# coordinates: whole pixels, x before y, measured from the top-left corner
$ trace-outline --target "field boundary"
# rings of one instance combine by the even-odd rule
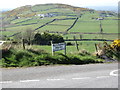
[[[111,40],[101,39],[67,39],[64,41],[109,41],[113,42],[115,40]]]
[[[74,26],[78,20],[80,18],[77,17],[75,21],[73,23],[66,31],[69,31],[73,26],[74,28]]]
[[[13,24],[17,24],[22,23],[33,19],[28,19],[23,21],[21,21]]]
[[[53,19],[53,20],[46,23],[35,29],[33,30],[35,31],[51,23],[58,20],[68,20],[77,19],[75,18],[65,18],[61,19]]]
[[[53,20],[46,23],[35,29],[33,30],[35,31],[49,24],[50,23],[54,22],[56,19],[53,19]]]
[[[49,31],[49,33],[54,33],[67,34],[97,34],[110,35],[120,35],[120,33],[98,33],[100,32],[96,33],[88,32],[89,33],[79,32],[61,32]]]

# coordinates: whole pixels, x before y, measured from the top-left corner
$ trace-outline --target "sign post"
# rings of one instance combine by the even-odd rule
[[[66,44],[64,43],[57,43],[53,44],[51,40],[52,51],[52,55],[54,55],[54,52],[57,51],[64,50],[64,54],[66,55]]]

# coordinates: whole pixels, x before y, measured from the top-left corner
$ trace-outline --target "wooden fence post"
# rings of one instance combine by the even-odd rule
[[[73,37],[74,39],[76,48],[79,52],[78,44],[75,36]]]
[[[102,36],[102,40],[103,38],[103,30],[101,20],[100,23],[100,32]]]
[[[66,37],[66,40],[68,40],[68,37]]]
[[[25,49],[25,41],[26,40],[22,39],[23,45],[23,49]]]
[[[97,53],[98,51],[97,44],[95,42],[95,47]]]
[[[82,35],[80,35],[80,39],[82,39]]]

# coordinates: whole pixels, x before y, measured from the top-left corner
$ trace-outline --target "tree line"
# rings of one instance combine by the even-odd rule
[[[40,34],[42,33],[36,33],[33,40],[32,39],[33,44],[42,45],[50,45],[52,40],[53,43],[59,43],[64,42],[64,40],[62,36],[60,35],[55,34],[51,34],[44,32],[45,33]]]
[[[35,33],[31,30],[27,29],[29,30],[27,30],[23,33],[18,34],[20,35],[15,35],[14,38],[13,42],[18,43],[20,42],[20,44],[22,39],[22,42],[27,44],[30,45],[34,45],[32,44],[37,45],[51,45],[51,41],[54,43],[59,43],[64,42],[64,40],[62,36],[58,34],[51,34],[46,32],[42,33],[36,32],[38,33]]]

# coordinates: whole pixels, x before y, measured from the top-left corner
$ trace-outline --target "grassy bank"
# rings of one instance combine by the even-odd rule
[[[104,61],[94,56],[90,55],[90,53],[85,52],[81,52],[73,54],[69,54],[65,55],[61,53],[55,53],[55,55],[53,56],[49,53],[48,53],[45,51],[41,49],[28,49],[24,50],[20,49],[15,49],[11,48],[10,50],[6,51],[3,52],[2,59],[0,63],[1,67],[23,67],[38,66],[45,65],[64,64],[68,64],[66,65],[72,64],[79,65],[83,64],[96,63],[103,63]]]

